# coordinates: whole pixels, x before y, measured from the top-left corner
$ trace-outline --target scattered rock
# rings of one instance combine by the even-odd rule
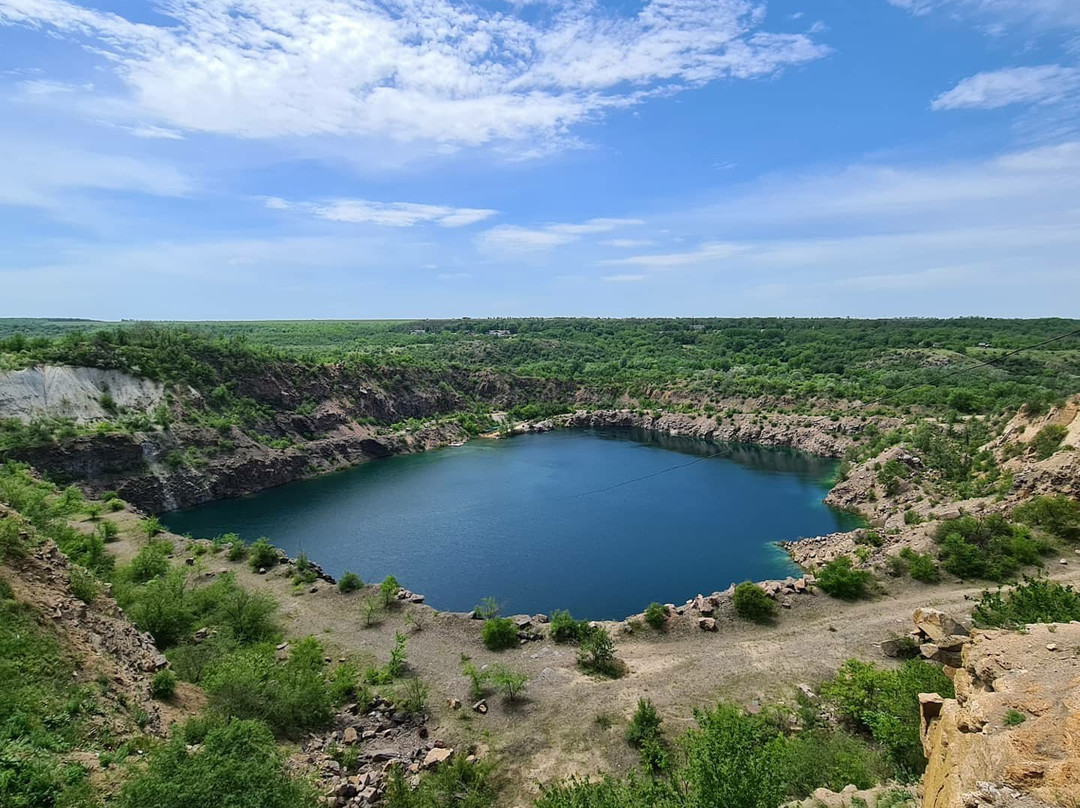
[[[430,750],[425,757],[422,765],[424,769],[431,769],[444,762],[450,760],[454,753],[454,750],[449,748],[441,748],[437,746]]]
[[[716,620],[711,617],[704,617],[697,619],[698,627],[702,630],[710,632],[715,632],[718,630]]]

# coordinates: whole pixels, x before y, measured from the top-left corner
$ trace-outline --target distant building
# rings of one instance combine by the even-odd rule
[[[507,330],[497,329],[493,330],[487,330],[487,335],[498,337],[507,337],[511,336],[511,332]]]
[[[988,348],[992,346],[989,343],[981,342],[979,344],[978,342],[978,347],[983,348]]]
[[[701,331],[705,329],[705,325],[701,324],[694,324],[690,326],[691,330],[697,331]]]
[[[422,335],[427,334],[426,329],[419,328],[417,329],[412,329],[409,334],[418,335]]]

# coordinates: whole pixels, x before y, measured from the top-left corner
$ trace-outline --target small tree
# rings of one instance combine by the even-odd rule
[[[482,637],[484,645],[490,650],[504,650],[518,645],[519,641],[517,627],[509,618],[493,618],[485,621],[482,630]]]
[[[871,575],[868,571],[854,569],[852,559],[847,556],[839,556],[822,568],[818,575],[817,582],[821,589],[832,596],[848,600],[854,600],[866,595],[871,579]]]
[[[627,729],[627,741],[633,746],[640,749],[648,742],[658,740],[660,732],[661,718],[651,700],[646,698],[641,698],[638,702],[635,712]]]
[[[550,635],[553,640],[560,643],[573,642],[578,642],[586,636],[589,630],[588,622],[584,620],[575,620],[569,611],[563,610],[555,610],[552,614],[550,620]]]
[[[736,613],[742,618],[758,622],[767,620],[775,614],[776,604],[758,585],[749,581],[740,584],[735,588],[733,596],[733,603]]]
[[[526,688],[528,678],[525,674],[513,671],[501,666],[496,666],[491,673],[491,678],[494,684],[508,701],[516,700]]]
[[[657,631],[662,631],[665,627],[668,614],[667,607],[657,602],[652,602],[646,609],[644,613],[645,622]]]
[[[401,588],[398,582],[394,576],[389,575],[380,583],[380,591],[383,601],[384,606],[389,607],[396,599]]]
[[[383,608],[381,602],[370,596],[363,599],[361,606],[361,611],[366,628],[377,624],[381,618]]]
[[[399,701],[401,707],[407,712],[413,714],[421,714],[426,707],[429,693],[427,686],[417,677],[413,677],[405,681]]]
[[[492,597],[487,597],[482,600],[480,605],[474,607],[474,613],[482,619],[487,620],[499,617],[501,609],[497,600]]]
[[[151,680],[151,694],[153,698],[165,701],[171,700],[175,693],[177,682],[176,674],[171,670],[167,668],[156,673]]]
[[[484,697],[486,692],[486,684],[489,678],[489,671],[483,671],[477,668],[471,661],[463,660],[462,667],[462,672],[469,681],[469,692],[470,698],[474,701],[478,701]]]
[[[269,542],[265,537],[261,537],[250,545],[248,552],[249,560],[249,564],[252,570],[256,572],[261,569],[269,569],[277,565],[279,558],[277,550]]]
[[[165,531],[159,519],[155,516],[151,516],[142,522],[141,525],[148,538],[151,538]]]
[[[579,647],[578,658],[579,665],[587,670],[606,675],[614,675],[615,670],[614,643],[608,631],[603,626],[596,626],[591,628]]]
[[[338,581],[338,589],[343,594],[347,594],[358,590],[363,587],[363,583],[359,576],[352,572],[346,571]]]

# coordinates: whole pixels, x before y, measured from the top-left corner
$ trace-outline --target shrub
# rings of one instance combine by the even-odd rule
[[[1018,726],[1026,721],[1026,715],[1023,713],[1011,707],[1006,713],[1003,720],[1003,725],[1010,727]]]
[[[1047,459],[1055,453],[1061,445],[1068,433],[1067,429],[1063,426],[1055,424],[1043,426],[1029,444],[1034,450],[1038,459],[1043,460]]]
[[[368,596],[361,603],[361,611],[366,628],[377,624],[380,621],[383,609],[381,602],[373,597]]]
[[[151,694],[153,698],[160,700],[170,700],[174,696],[177,684],[177,678],[175,673],[171,670],[167,668],[157,672],[152,678],[151,683]]]
[[[157,535],[163,532],[164,528],[157,516],[151,516],[142,522],[141,526],[146,534],[148,539],[152,539]]]
[[[456,755],[430,773],[423,774],[415,788],[405,780],[401,767],[393,767],[386,785],[385,808],[442,808],[449,805],[458,808],[489,808],[495,801],[495,789],[489,779],[492,764],[483,761],[476,763],[469,761],[465,755]]]
[[[529,678],[525,674],[513,671],[501,666],[496,666],[491,670],[490,675],[491,680],[495,686],[503,695],[506,699],[512,701],[517,699],[524,692]]]
[[[226,534],[223,538],[228,542],[229,546],[226,556],[229,561],[234,562],[239,562],[244,560],[247,556],[248,552],[248,548],[244,541],[236,534]]]
[[[941,575],[938,566],[933,557],[928,554],[919,553],[906,546],[899,555],[906,563],[909,574],[913,579],[928,583],[936,583],[940,581]]]
[[[283,664],[276,663],[272,645],[262,645],[237,651],[216,662],[204,681],[210,708],[225,717],[264,720],[276,733],[292,737],[327,726],[333,717],[330,691],[324,673],[323,651],[316,639],[308,637],[292,646],[289,657]]]
[[[922,660],[909,660],[896,670],[886,670],[869,663],[849,660],[841,668],[835,677],[822,686],[822,695],[834,703],[841,715],[872,736],[887,752],[894,765],[902,772],[915,777],[924,770],[926,763],[921,744],[918,693],[935,692],[947,698],[953,697],[953,685],[940,669]]]
[[[29,549],[29,538],[23,536],[19,524],[12,518],[0,519],[0,563],[9,559],[16,559],[25,557]]]
[[[427,686],[417,677],[412,677],[405,681],[398,703],[404,711],[413,714],[421,714],[426,707],[429,693]]]
[[[363,583],[359,576],[354,573],[346,571],[338,581],[338,589],[343,594],[347,594],[358,590],[363,587]]]
[[[484,621],[482,632],[483,643],[490,650],[502,650],[519,645],[518,631],[513,621],[507,618],[492,618]]]
[[[657,602],[654,602],[649,604],[644,613],[645,622],[656,631],[661,631],[665,628],[668,614],[667,607]]]
[[[478,701],[484,697],[487,691],[486,684],[489,678],[489,672],[480,670],[468,660],[464,660],[462,664],[462,672],[469,681],[469,696],[472,701]]]
[[[980,578],[999,581],[1009,578],[1023,565],[1041,564],[1040,554],[1048,549],[1047,543],[1034,540],[1026,527],[1012,524],[997,514],[981,518],[966,516],[942,522],[933,536],[940,545],[940,557],[944,569],[961,578]]]
[[[865,596],[871,580],[871,575],[868,571],[854,569],[852,559],[847,556],[840,556],[824,566],[819,572],[817,578],[817,585],[829,595],[848,600],[854,600]]]
[[[252,570],[256,572],[261,569],[265,569],[269,570],[277,565],[279,560],[279,555],[277,549],[273,547],[265,537],[261,537],[249,546],[248,551],[248,563]]]
[[[78,566],[71,566],[69,581],[69,587],[73,595],[83,602],[88,604],[93,602],[101,592],[101,586],[96,577],[90,571]]]
[[[388,607],[394,603],[401,588],[398,582],[394,576],[389,575],[380,583],[380,591],[383,601],[383,606]]]
[[[208,805],[219,805],[231,808],[314,808],[316,795],[307,783],[289,776],[271,733],[262,722],[246,720],[215,726],[207,731],[197,751],[189,751],[186,738],[178,732],[172,740],[152,753],[148,767],[137,771],[123,787],[116,802],[118,808],[202,808]]]
[[[592,672],[608,676],[615,676],[619,673],[615,662],[614,643],[607,629],[602,626],[591,627],[585,638],[580,643],[578,654],[578,664],[583,668]]]
[[[646,698],[640,698],[627,730],[626,737],[628,743],[637,748],[642,748],[647,742],[659,740],[660,734],[660,726],[662,720],[651,700]]]
[[[550,620],[550,635],[553,640],[560,643],[573,642],[578,642],[586,636],[589,630],[588,620],[575,620],[567,610],[557,610],[552,613]]]
[[[104,521],[97,526],[97,531],[103,542],[110,543],[116,540],[119,534],[119,529],[115,522],[109,521]]]
[[[170,557],[173,551],[172,544],[166,541],[152,540],[140,549],[133,559],[128,568],[128,574],[131,580],[136,583],[145,583],[166,574],[170,567]]]
[[[129,616],[140,629],[150,633],[159,647],[164,649],[174,645],[191,633],[195,617],[186,590],[186,577],[181,569],[175,569],[150,581],[138,592],[137,599],[128,609]]]
[[[1023,582],[1004,593],[999,589],[995,592],[984,591],[972,614],[977,625],[1010,628],[1014,628],[1033,623],[1050,623],[1080,620],[1080,594],[1071,587],[1041,577],[1033,579],[1025,578]]]
[[[208,622],[229,632],[238,642],[247,644],[275,640],[279,632],[273,617],[277,608],[277,602],[269,595],[245,589],[236,584],[233,576],[225,575],[209,587],[197,591],[192,595],[193,606]]]
[[[487,620],[499,617],[501,609],[499,604],[495,598],[491,597],[487,597],[482,600],[480,605],[474,607],[474,613],[481,619]]]
[[[758,585],[749,581],[737,585],[733,594],[733,603],[736,613],[742,618],[755,621],[763,621],[773,616],[776,610],[776,604]]]
[[[1080,541],[1080,503],[1064,495],[1040,496],[1017,507],[1012,513],[1013,518],[1025,524],[1039,528],[1060,539],[1071,542]]]

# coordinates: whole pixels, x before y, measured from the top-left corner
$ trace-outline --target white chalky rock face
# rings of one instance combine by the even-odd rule
[[[112,416],[103,405],[111,398],[117,408],[147,412],[162,401],[164,390],[160,383],[136,377],[122,371],[93,368],[44,365],[15,371],[0,372],[0,418],[15,418],[25,422],[42,417],[69,418],[82,422],[104,420]]]

